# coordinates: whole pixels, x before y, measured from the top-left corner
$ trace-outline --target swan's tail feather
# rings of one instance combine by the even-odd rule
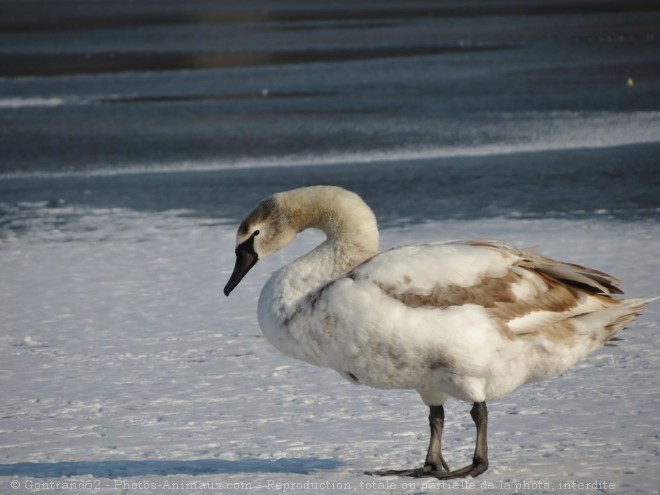
[[[571,318],[580,334],[583,328],[585,334],[592,332],[594,328],[598,328],[596,340],[602,345],[609,346],[616,346],[615,342],[624,340],[616,335],[631,323],[645,308],[648,303],[657,299],[657,297],[648,299],[631,299],[619,301],[621,303],[603,310]]]

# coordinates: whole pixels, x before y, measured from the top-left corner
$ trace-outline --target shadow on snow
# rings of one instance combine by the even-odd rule
[[[183,460],[128,460],[106,461],[79,461],[44,463],[34,462],[27,462],[11,464],[0,464],[0,476],[21,476],[39,478],[52,478],[90,475],[94,477],[116,478],[123,477],[155,475],[177,475],[186,474],[191,475],[243,473],[247,472],[292,473],[306,474],[318,470],[331,470],[341,466],[342,462],[329,459],[307,458],[266,460],[258,459],[231,460],[213,459]]]

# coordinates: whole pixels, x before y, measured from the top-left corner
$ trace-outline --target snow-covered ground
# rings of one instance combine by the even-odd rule
[[[143,212],[122,208],[64,207],[35,203],[21,206],[33,210],[33,222],[20,238],[10,238],[0,245],[0,315],[0,380],[3,398],[0,407],[0,492],[29,493],[58,489],[58,493],[166,493],[169,489],[189,493],[328,493],[347,491],[359,493],[656,493],[660,461],[658,423],[660,349],[657,345],[660,305],[655,302],[623,336],[626,340],[596,353],[554,381],[525,386],[506,399],[490,404],[490,470],[478,478],[450,484],[427,479],[370,478],[363,470],[421,465],[428,445],[427,410],[414,392],[374,390],[349,384],[333,372],[280,356],[261,336],[255,318],[256,298],[270,272],[320,241],[318,233],[304,233],[289,249],[258,265],[228,299],[220,293],[233,265],[234,226],[222,220],[189,215],[187,211]],[[627,296],[658,295],[660,224],[652,221],[626,222],[604,219],[499,219],[450,220],[387,228],[382,233],[382,246],[465,238],[499,238],[519,246],[539,246],[548,255],[598,268],[622,277]],[[475,431],[465,403],[449,402],[443,449],[452,468],[470,461]]]

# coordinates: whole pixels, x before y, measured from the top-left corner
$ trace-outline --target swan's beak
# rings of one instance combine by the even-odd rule
[[[236,250],[236,263],[232,274],[224,289],[224,294],[228,296],[248,272],[258,261],[258,256],[256,252],[245,249],[245,246],[241,245]]]

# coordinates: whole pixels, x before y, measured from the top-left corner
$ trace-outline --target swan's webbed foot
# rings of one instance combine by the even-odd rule
[[[431,476],[441,480],[445,479],[464,478],[470,476],[475,477],[485,472],[488,468],[488,462],[479,462],[473,461],[473,463],[463,468],[453,471],[428,471],[421,476]]]
[[[390,476],[409,477],[418,478],[436,475],[432,473],[437,473],[441,475],[449,470],[446,463],[443,458],[440,465],[426,465],[420,468],[396,470],[387,470],[367,471],[365,474],[376,476]]]
[[[422,468],[418,468],[416,469],[388,470],[366,471],[363,473],[372,476],[388,476],[411,477],[422,477],[417,474],[424,469]]]
[[[454,471],[433,469],[435,468],[431,466],[425,466],[421,468],[414,469],[392,470],[382,470],[365,472],[365,474],[377,476],[393,476],[419,478],[426,477],[434,477],[442,480],[446,479],[463,478],[470,476],[475,477],[481,474],[487,470],[488,464],[483,462],[473,463],[463,468]]]

